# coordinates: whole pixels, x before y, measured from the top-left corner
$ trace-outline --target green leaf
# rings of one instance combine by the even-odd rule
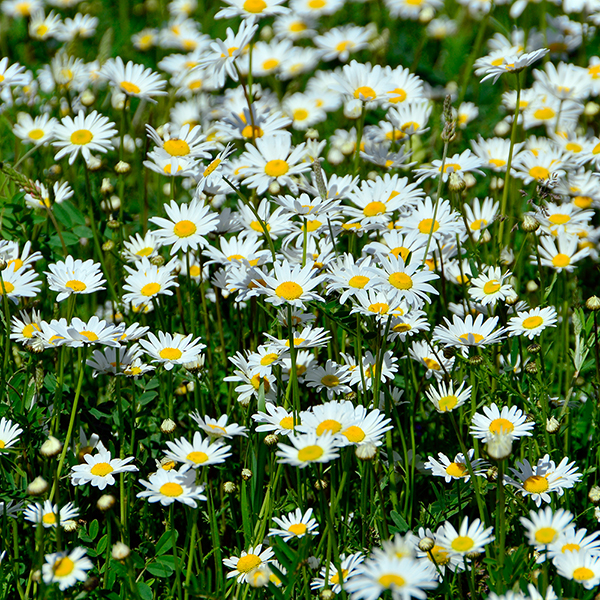
[[[92,230],[88,227],[83,225],[78,225],[72,228],[72,230],[74,234],[80,238],[92,238],[93,234]]]
[[[404,518],[396,511],[392,510],[390,515],[395,524],[398,529],[399,533],[404,533],[410,529]]]
[[[104,535],[99,541],[96,550],[99,555],[103,553],[106,549],[108,541],[108,539],[107,535]]]
[[[161,560],[149,564],[146,568],[149,573],[155,576],[160,578],[169,577],[175,570],[166,562]]]
[[[153,595],[152,590],[145,582],[137,582],[137,586],[138,592],[142,600],[153,600]]]
[[[89,535],[93,541],[96,538],[99,532],[99,525],[98,520],[95,520],[90,523],[89,530]]]
[[[85,226],[85,218],[82,212],[71,203],[72,202],[67,201],[55,206],[54,204],[53,211],[54,212],[58,206],[59,207],[63,208],[68,215],[71,220],[73,225]]]
[[[172,531],[165,531],[159,540],[156,546],[156,556],[160,556],[164,554],[172,548]]]
[[[65,208],[62,204],[54,204],[52,211],[58,222],[63,225],[69,229],[73,227],[73,222],[69,214]]]

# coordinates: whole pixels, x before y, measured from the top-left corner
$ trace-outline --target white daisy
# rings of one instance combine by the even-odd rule
[[[314,536],[318,534],[318,522],[312,517],[313,509],[310,508],[303,514],[300,508],[296,508],[296,510],[280,518],[273,517],[274,522],[280,528],[270,528],[268,536],[281,536],[286,542],[296,538],[301,538],[309,534]]]
[[[181,334],[177,334],[173,335],[159,331],[157,336],[152,333],[148,333],[148,340],[141,339],[140,344],[148,354],[154,358],[153,362],[162,363],[166,370],[170,370],[176,365],[192,362],[201,352],[207,345],[200,343],[200,338],[193,339],[193,334],[189,334],[185,337]]]
[[[527,415],[516,406],[508,407],[503,407],[501,411],[494,402],[489,407],[485,406],[483,408],[484,416],[477,412],[473,415],[470,433],[485,443],[491,440],[494,435],[498,434],[502,431],[509,434],[516,439],[526,436],[531,436],[534,426],[534,422],[527,422]]]
[[[106,449],[102,442],[98,442],[96,455],[86,454],[84,456],[85,464],[77,465],[73,466],[71,470],[71,481],[74,486],[90,484],[104,491],[107,485],[114,485],[115,481],[114,475],[122,472],[135,471],[139,471],[136,466],[127,464],[134,460],[134,456],[123,459],[115,458],[111,458],[111,452]]]
[[[45,584],[51,585],[57,582],[61,591],[73,586],[79,581],[85,581],[87,578],[87,571],[93,568],[92,562],[85,555],[87,551],[83,548],[79,547],[69,552],[67,551],[53,553],[45,556],[45,562],[42,566],[42,577]]]
[[[230,446],[220,443],[211,443],[211,439],[203,438],[200,433],[195,431],[192,444],[184,438],[174,441],[166,441],[167,445],[170,450],[165,453],[166,457],[179,462],[184,463],[180,470],[182,474],[191,468],[195,469],[205,466],[223,463],[231,455]]]
[[[160,502],[162,506],[167,506],[177,501],[187,505],[193,508],[197,508],[197,501],[205,501],[207,497],[202,494],[205,488],[204,484],[197,486],[195,482],[196,477],[194,471],[180,472],[173,469],[170,470],[160,469],[149,476],[149,481],[138,480],[146,489],[138,493],[136,497],[141,498],[147,498],[150,503]]]

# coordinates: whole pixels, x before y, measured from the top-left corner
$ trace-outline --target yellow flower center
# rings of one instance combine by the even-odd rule
[[[338,584],[340,583],[339,572],[340,571],[336,571],[335,574],[332,575],[330,579],[330,584],[333,585]],[[342,569],[342,582],[347,576],[349,571],[346,569]]]
[[[260,363],[262,366],[266,366],[271,364],[278,359],[278,354],[276,353],[270,353],[266,354],[261,358]]]
[[[354,97],[357,99],[361,99],[361,95],[363,100],[371,100],[375,98],[377,94],[371,87],[367,86],[362,86],[357,88],[354,92]]]
[[[98,340],[99,339],[97,334],[92,331],[88,331],[84,330],[84,331],[77,332],[86,338],[87,338],[88,341],[93,342]]]
[[[164,142],[163,148],[169,155],[174,156],[184,156],[190,154],[190,148],[186,141],[179,139],[171,139]]]
[[[536,119],[541,120],[549,120],[555,117],[556,114],[554,110],[549,107],[544,107],[536,110],[533,114]]]
[[[263,69],[267,71],[275,69],[280,63],[280,61],[274,58],[272,58],[263,62]]]
[[[153,247],[146,247],[141,249],[135,253],[138,256],[145,257],[151,255],[153,251]]]
[[[532,316],[525,319],[524,318],[523,324],[522,324],[524,328],[529,329],[533,329],[538,327],[543,324],[543,318],[539,316]]]
[[[159,351],[159,355],[160,357],[166,360],[177,360],[182,357],[182,352],[180,349],[171,347],[166,347]]]
[[[161,288],[160,284],[153,282],[145,285],[140,290],[141,294],[147,297],[153,296],[159,292]]]
[[[350,287],[358,289],[363,289],[370,280],[371,279],[365,276],[358,275],[351,278],[348,283]]]
[[[326,375],[321,379],[321,383],[325,386],[329,388],[335,387],[339,385],[340,381],[335,375]]]
[[[471,333],[466,333],[459,336],[459,338],[467,343],[470,343],[469,338],[470,335],[473,338],[475,343],[479,343],[480,342],[484,339],[483,335],[476,333]]]
[[[412,326],[410,324],[406,323],[400,323],[392,327],[394,332],[399,333],[404,333],[411,330]]]
[[[488,295],[494,294],[495,293],[501,288],[501,284],[496,280],[489,280],[483,287],[483,292]]]
[[[32,338],[35,330],[40,331],[40,329],[38,325],[34,323],[29,323],[23,328],[22,333],[23,337],[30,338]]]
[[[304,292],[303,288],[298,284],[291,281],[280,283],[275,290],[276,295],[289,301],[298,299]]]
[[[502,432],[507,433],[512,433],[514,430],[514,425],[509,420],[502,418],[497,418],[492,421],[489,426],[489,432],[497,434]]]
[[[246,573],[251,571],[260,565],[262,561],[257,555],[253,554],[247,554],[239,559],[236,566],[237,570],[241,573]],[[246,4],[247,3],[253,0],[247,0]],[[258,1],[262,2],[262,0],[255,0],[253,1]]]
[[[441,547],[435,544],[428,555],[429,560],[432,560],[433,556],[433,561],[437,564],[442,566],[448,564],[449,560],[449,553]]]
[[[460,463],[453,462],[445,469],[447,474],[453,477],[458,478],[466,477],[468,475],[468,471],[465,465]]]
[[[335,50],[339,53],[341,53],[347,50],[348,48],[353,46],[352,42],[348,41],[341,41],[343,42],[339,42],[335,47]]]
[[[296,121],[302,121],[308,118],[309,114],[309,112],[305,109],[297,109],[293,111],[293,119]]]
[[[28,134],[28,138],[35,140],[41,139],[44,135],[45,132],[41,129],[32,129]]]
[[[458,399],[456,395],[448,395],[440,398],[439,403],[438,402],[440,411],[445,412],[450,411],[458,404]]]
[[[12,283],[4,281],[3,281],[1,286],[0,284],[0,296],[4,295],[4,291],[8,294],[12,293],[15,289],[15,287]]]
[[[141,90],[138,86],[131,82],[126,81],[122,81],[120,85],[123,91],[130,94],[139,94]]]
[[[318,9],[322,8],[327,5],[326,0],[311,0],[308,2],[308,6],[313,9]]]
[[[330,419],[326,419],[320,423],[316,429],[316,432],[318,436],[322,435],[325,431],[329,431],[333,434],[337,433],[341,430],[342,426],[338,421]]]
[[[369,203],[365,206],[363,210],[363,214],[367,217],[371,217],[382,214],[386,213],[386,205],[382,202],[378,201],[374,201]]]
[[[585,581],[594,578],[594,572],[590,569],[586,567],[577,567],[573,572],[573,579],[577,581]]]
[[[411,277],[405,273],[401,272],[395,272],[390,275],[388,280],[390,284],[394,287],[398,289],[405,290],[410,290],[413,286],[413,282]]]
[[[394,587],[403,587],[405,584],[405,579],[398,575],[394,573],[390,573],[382,575],[377,579],[379,583],[383,588],[388,589]]]
[[[349,442],[354,443],[359,443],[363,441],[366,436],[363,430],[359,427],[354,425],[349,427],[341,433],[348,439]]]
[[[535,534],[535,538],[538,543],[543,545],[547,545],[553,542],[555,538],[557,533],[555,529],[551,527],[544,527],[537,530]]]
[[[575,543],[568,543],[564,545],[563,545],[560,552],[564,553],[568,551],[577,551],[581,549],[580,545]]]
[[[315,219],[312,220],[308,221],[307,221],[305,226],[302,227],[303,232],[305,230],[308,232],[313,232],[317,230],[321,227],[322,223],[322,222]]]
[[[279,424],[282,429],[290,429],[290,430],[294,429],[294,421],[293,417],[288,416],[281,419],[281,420]]]
[[[78,280],[70,280],[66,282],[65,286],[71,289],[75,292],[81,292],[86,290],[87,289],[87,285],[83,282]]]
[[[71,574],[75,567],[75,563],[68,557],[62,557],[57,560],[54,564],[52,568],[53,572],[56,577],[65,577]]]
[[[262,382],[265,392],[265,393],[269,391],[270,389],[270,385],[266,377],[260,378],[259,374],[255,374],[251,379],[251,383],[255,390],[259,389]]]
[[[444,173],[447,173],[450,168],[450,172],[456,172],[461,170],[461,168],[460,164],[456,163],[445,163],[444,166]],[[439,169],[441,172],[441,165]]]
[[[483,227],[487,225],[487,220],[483,219],[479,219],[474,221],[470,224],[470,228],[475,231],[480,230],[482,226]]]
[[[456,551],[461,553],[468,552],[474,545],[473,539],[468,536],[459,536],[451,542],[451,547]]]
[[[296,21],[289,25],[289,29],[291,32],[298,33],[306,30],[307,28],[306,24],[304,22],[300,21]]]
[[[204,171],[203,174],[204,177],[207,177],[215,171],[220,164],[221,163],[221,159],[216,158],[210,163]]]
[[[316,445],[310,445],[303,448],[298,451],[298,460],[302,462],[306,462],[315,461],[319,459],[323,454],[323,450],[320,446]]]
[[[186,459],[195,463],[196,464],[201,464],[207,461],[209,457],[206,453],[199,451],[194,451],[189,453],[186,457]]]
[[[368,310],[371,312],[379,314],[386,314],[389,310],[389,305],[386,303],[374,303],[370,305],[369,304]]]
[[[88,130],[83,129],[74,131],[71,135],[70,138],[71,143],[75,145],[85,145],[91,142],[93,138],[93,134]]]
[[[196,233],[197,229],[196,225],[192,221],[186,220],[182,220],[175,224],[174,229],[174,234],[181,238],[189,237]]]
[[[440,225],[437,219],[434,223],[433,219],[427,218],[422,220],[421,220],[418,226],[419,231],[423,234],[428,234],[433,231],[435,233],[439,229]]]
[[[491,158],[490,160],[489,158],[489,163],[498,168],[503,166],[507,163],[504,160],[495,158]]]
[[[557,213],[550,216],[549,217],[549,221],[554,224],[557,225],[562,225],[569,222],[571,219],[570,215]]]
[[[553,257],[552,262],[553,266],[559,268],[563,268],[569,265],[570,263],[570,258],[567,254],[559,253]]]
[[[99,462],[94,465],[91,469],[91,474],[97,476],[104,477],[114,471],[114,469],[109,463],[105,462]]]
[[[425,364],[429,370],[432,370],[437,371],[441,369],[441,367],[439,363],[435,360],[428,357],[426,357],[422,359]]]
[[[407,95],[406,91],[400,88],[395,88],[388,93],[392,94],[396,94],[390,98],[388,99],[392,103],[401,103],[405,101],[407,97]]]
[[[536,475],[532,475],[526,479],[523,483],[523,488],[528,492],[534,494],[538,494],[546,491],[550,487],[545,477]]]
[[[573,199],[573,204],[579,208],[584,209],[588,208],[590,207],[592,203],[592,199],[591,197],[581,196],[575,196]]]
[[[550,173],[548,169],[542,166],[534,166],[529,171],[530,176],[538,180],[548,179]]]
[[[289,532],[294,534],[295,535],[300,536],[305,534],[307,530],[307,526],[303,523],[298,523],[296,524],[292,524],[288,529]]]
[[[285,160],[275,159],[267,162],[264,169],[266,174],[270,177],[279,177],[285,175],[289,170],[289,165]]]
[[[42,518],[42,522],[48,525],[52,525],[56,523],[57,519],[56,520],[56,516],[53,512],[49,512],[49,513],[44,514]]]
[[[248,138],[256,137],[254,138],[262,137],[264,132],[260,127],[256,126],[253,129],[251,125],[246,125],[241,133],[243,137]],[[253,134],[254,131],[254,136]]]
[[[162,495],[170,497],[177,497],[183,494],[183,488],[180,484],[173,482],[169,482],[162,485],[159,489],[159,491]]]

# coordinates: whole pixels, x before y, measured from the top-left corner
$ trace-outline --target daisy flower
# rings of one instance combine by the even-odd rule
[[[431,345],[427,342],[414,342],[409,349],[409,356],[414,360],[420,363],[426,367],[426,374],[427,378],[431,378],[432,374],[438,380],[442,379],[444,375],[451,372],[455,361],[455,356],[447,359],[440,348],[436,345]]]
[[[301,413],[302,420],[302,424],[297,426],[297,430],[303,433],[309,434],[314,432],[318,437],[328,432],[334,437],[333,441],[338,445],[345,445],[348,439],[340,438],[339,434],[355,423],[354,407],[350,401],[337,401],[333,400],[324,404],[315,406],[309,410]]]
[[[203,417],[202,418],[198,412],[194,412],[189,415],[198,425],[198,426],[214,440],[219,440],[223,438],[231,438],[237,435],[247,437],[246,431],[246,427],[233,423],[227,426],[228,415],[224,414],[217,420],[207,416]]]
[[[45,562],[42,566],[42,577],[45,584],[51,585],[57,582],[61,591],[73,586],[79,581],[85,581],[87,578],[87,571],[93,568],[92,562],[85,556],[86,552],[85,548],[78,547],[69,552],[67,551],[45,555]]]
[[[548,558],[553,559],[567,552],[580,551],[588,552],[595,555],[600,555],[600,540],[597,539],[600,535],[599,530],[587,536],[587,529],[580,529],[576,531],[574,525],[570,525],[561,531],[557,539],[547,547]]]
[[[525,185],[535,181],[537,183],[553,179],[563,178],[566,174],[565,169],[567,166],[562,150],[551,148],[541,151],[533,152],[529,150],[522,151],[516,158],[512,165],[514,169],[514,175],[522,180]]]
[[[347,371],[347,367],[342,367],[334,361],[328,360],[325,367],[318,366],[308,371],[305,378],[306,385],[311,388],[316,388],[317,393],[325,389],[330,400],[336,395],[348,393],[352,390],[347,384],[351,379]]]
[[[274,555],[273,549],[267,548],[262,551],[262,543],[254,547],[250,547],[247,552],[244,549],[239,557],[234,555],[227,559],[223,559],[223,564],[232,570],[227,574],[227,579],[237,577],[237,583],[243,583],[247,582],[249,574],[259,567],[268,563]]]
[[[312,463],[327,463],[334,459],[338,458],[337,445],[334,440],[331,431],[328,430],[319,435],[315,432],[297,435],[291,433],[288,438],[292,445],[278,443],[278,450],[276,454],[280,458],[279,463],[288,464],[302,468]]]
[[[96,448],[97,452],[94,456],[87,454],[84,455],[85,464],[76,465],[71,468],[71,477],[72,485],[77,486],[89,484],[102,490],[108,485],[114,485],[115,481],[114,475],[122,472],[135,471],[139,471],[136,466],[127,464],[134,460],[134,456],[123,459],[115,458],[111,458],[111,452],[106,449],[102,442],[99,442]]]
[[[494,402],[489,407],[485,406],[483,408],[484,416],[477,412],[473,416],[470,431],[471,434],[485,443],[490,441],[493,435],[498,434],[502,431],[511,434],[512,438],[517,439],[521,437],[532,435],[531,431],[534,427],[534,423],[527,422],[527,416],[519,409],[515,406],[509,407],[503,407],[501,411]]]
[[[286,303],[299,308],[304,308],[304,302],[313,301],[323,301],[323,298],[313,291],[324,279],[324,275],[316,275],[312,265],[308,265],[303,268],[299,265],[292,268],[289,262],[286,260],[280,263],[274,262],[274,275],[265,276],[264,284],[259,283],[257,287],[259,291],[267,296],[266,300],[275,306],[279,306]]]
[[[505,475],[505,479],[507,483],[516,487],[523,496],[531,496],[538,507],[544,502],[550,503],[551,499],[549,493],[556,492],[559,496],[563,495],[565,489],[572,488],[581,479],[582,474],[578,473],[574,462],[568,463],[568,457],[564,457],[557,467],[547,454],[539,460],[533,469],[528,460],[516,462],[516,469],[509,467],[515,478]]]
[[[344,65],[341,73],[336,73],[332,89],[340,93],[351,101],[361,101],[365,108],[374,108],[386,99],[389,90],[389,86],[386,80],[389,75],[388,71],[379,65],[371,66],[370,63],[362,64],[354,60],[348,65]]]
[[[138,480],[146,489],[138,493],[136,497],[141,498],[147,498],[150,503],[160,502],[164,506],[168,506],[176,501],[183,503],[193,508],[197,508],[197,501],[205,501],[207,497],[202,494],[205,488],[204,484],[197,486],[195,482],[196,477],[194,471],[182,471],[160,469],[149,476],[149,481]]]
[[[391,424],[391,418],[386,418],[384,413],[376,408],[369,411],[363,406],[359,405],[354,408],[354,423],[342,429],[339,434],[345,437],[348,443],[357,445],[370,444],[376,446],[382,445],[382,439],[385,433],[393,428]],[[392,392],[392,402],[395,407],[400,403],[399,398],[402,397],[395,394],[397,387]]]
[[[17,305],[20,297],[35,297],[39,293],[41,286],[41,282],[37,279],[38,275],[33,269],[21,269],[17,270],[9,267],[2,272],[0,284],[0,297],[5,295]]]
[[[439,462],[430,456],[428,460],[425,464],[423,468],[430,470],[434,476],[444,477],[447,484],[456,479],[462,479],[466,482],[470,480],[470,475],[464,455],[460,453],[456,455],[452,462],[445,454],[438,452]],[[468,451],[469,461],[475,475],[483,475],[484,477],[489,465],[485,460],[481,459],[473,460],[474,452],[474,448]]]
[[[197,125],[184,124],[178,132],[176,136],[171,134],[170,127],[167,125],[163,126],[163,136],[162,138],[152,126],[146,125],[147,134],[158,147],[157,152],[164,158],[177,160],[181,159],[185,161],[190,159],[207,158],[210,156],[206,151],[213,148],[213,144],[205,141],[201,127]]]
[[[340,572],[333,562],[330,562],[329,569],[324,566],[320,569],[319,577],[315,578],[311,581],[311,589],[318,590],[325,588],[325,580],[328,570],[328,585],[335,594],[340,594],[345,585],[348,581],[356,572],[359,565],[364,561],[365,558],[361,551],[350,555],[340,554]]]
[[[446,159],[443,168],[442,180],[446,182],[451,172],[461,175],[468,172],[474,172],[480,174],[485,174],[479,169],[484,165],[482,160],[468,149],[460,154],[456,154]],[[420,177],[419,182],[429,177],[437,177],[442,171],[442,160],[433,160],[431,166],[415,170],[416,175]]]
[[[176,263],[176,258],[174,258],[165,265],[161,267],[154,265],[144,256],[131,267],[124,264],[124,268],[129,274],[125,279],[125,284],[122,289],[128,292],[123,295],[123,301],[135,305],[149,304],[154,297],[158,300],[160,294],[171,296],[173,293],[169,288],[178,286],[175,275],[171,273]]]
[[[31,315],[23,311],[20,311],[20,318],[15,315],[11,320],[11,331],[10,338],[23,344],[31,344],[33,340],[35,331],[40,331],[40,315],[33,309]]]
[[[308,326],[299,331],[293,331],[293,341],[294,347],[302,349],[311,348],[323,347],[331,337],[328,332],[328,331],[321,327],[314,327]],[[285,348],[289,348],[290,344],[289,338],[283,339],[279,339],[265,333],[264,335],[276,345],[282,346]]]
[[[458,389],[454,390],[454,382],[450,381],[448,387],[444,381],[437,382],[437,390],[432,384],[425,392],[426,397],[432,402],[437,412],[443,413],[452,411],[465,403],[470,398],[471,394],[472,386],[468,386],[465,390],[466,381],[463,381]]]
[[[247,358],[239,352],[233,357],[228,358],[237,368],[232,375],[225,377],[224,381],[240,382],[243,384],[236,387],[235,390],[238,395],[237,401],[246,406],[252,397],[257,397],[262,387],[266,399],[272,401],[276,399],[277,395],[277,390],[276,381],[272,374],[261,376],[258,369],[252,369],[249,364]]]
[[[163,245],[172,245],[171,251],[174,255],[180,250],[186,252],[190,249],[195,250],[209,246],[205,236],[217,228],[218,215],[211,211],[210,205],[203,205],[195,198],[191,203],[178,205],[173,199],[169,205],[165,203],[164,208],[169,218],[153,217],[149,221],[162,228],[152,233],[158,237]]]
[[[352,600],[377,600],[386,590],[390,590],[394,599],[408,600],[412,597],[424,600],[427,595],[425,590],[434,589],[439,585],[434,567],[411,558],[383,557],[378,555],[368,559],[356,568],[356,574],[345,584],[345,589],[351,596]]]
[[[573,551],[564,553],[554,559],[554,563],[557,569],[558,574],[567,579],[573,580],[582,585],[589,590],[596,588],[600,583],[600,556],[584,551]]]
[[[560,232],[556,237],[552,236],[542,236],[539,241],[539,251],[542,265],[548,267],[555,269],[559,273],[564,270],[568,272],[573,272],[576,267],[575,263],[590,255],[590,247],[584,247],[578,251],[579,240],[578,236]],[[532,254],[531,259],[531,264],[537,264],[537,257]]]
[[[108,59],[104,64],[99,72],[99,76],[108,80],[113,87],[129,96],[133,96],[147,100],[156,103],[153,97],[168,94],[164,89],[167,82],[161,78],[159,74],[155,73],[149,68],[145,68],[144,65],[134,64],[131,60],[125,65],[120,56],[115,59]]]
[[[13,445],[18,442],[19,438],[18,437],[23,431],[23,429],[4,417],[0,418],[0,451]]]
[[[48,266],[49,272],[45,272],[50,290],[59,292],[56,301],[60,302],[67,298],[72,294],[90,294],[106,288],[101,285],[107,281],[102,277],[102,273],[100,264],[94,263],[92,259],[84,261],[75,259],[70,254],[65,260],[52,264]]]
[[[493,78],[494,85],[502,74],[509,72],[518,73],[543,57],[550,51],[547,47],[527,53],[507,54],[503,51],[498,51],[491,56],[476,60],[474,67],[477,67],[475,71],[476,75],[485,75],[480,82]]]
[[[54,129],[58,122],[55,118],[51,117],[47,113],[33,118],[28,113],[19,113],[17,117],[17,122],[13,128],[14,135],[20,138],[24,144],[47,145],[53,138]]]
[[[385,286],[383,291],[378,291],[380,287],[373,286],[366,290],[360,290],[355,293],[353,299],[353,305],[350,314],[360,314],[366,316],[375,316],[376,320],[384,323],[393,315],[400,312],[403,301],[401,297],[395,293],[394,288]]]
[[[261,137],[255,140],[256,145],[246,143],[246,151],[241,155],[241,159],[246,166],[244,170],[244,183],[250,188],[256,188],[258,194],[263,195],[271,183],[276,182],[281,186],[287,185],[293,193],[298,188],[291,176],[297,175],[310,169],[310,164],[304,161],[306,151],[304,143],[292,148],[290,135],[273,135],[269,137]]]
[[[251,21],[265,17],[275,15],[285,15],[289,13],[290,9],[282,5],[285,0],[224,0],[228,6],[219,10],[219,12],[215,15],[215,19],[240,17]]]
[[[400,225],[408,231],[413,231],[417,232],[426,239],[431,235],[432,244],[437,241],[450,236],[455,239],[456,232],[463,230],[459,220],[459,214],[451,208],[449,200],[441,200],[438,204],[434,222],[434,204],[430,197],[427,197],[423,200],[419,199],[414,210],[407,216],[400,217]]]
[[[308,534],[313,535],[318,535],[318,522],[312,517],[313,509],[310,508],[303,514],[300,508],[296,508],[295,512],[291,512],[281,518],[273,517],[273,522],[280,528],[270,528],[268,536],[281,536],[286,542],[292,539],[303,537]]]
[[[0,88],[3,88],[7,86],[22,86],[28,84],[29,80],[25,72],[25,67],[24,67],[17,63],[8,66],[8,57],[3,57],[0,61]],[[37,8],[42,9],[41,2]]]
[[[558,538],[569,526],[574,518],[573,514],[563,509],[559,509],[554,512],[549,506],[544,509],[536,512],[532,510],[529,514],[530,518],[520,517],[520,522],[527,531],[528,543],[536,548],[540,552],[546,547],[555,542]]]
[[[548,327],[556,327],[557,317],[556,309],[552,306],[542,308],[538,307],[527,311],[522,311],[518,312],[516,317],[512,317],[508,322],[507,331],[509,336],[523,335],[527,337],[531,340],[535,337],[540,335],[542,331]]]
[[[157,336],[152,333],[148,333],[148,340],[141,339],[140,344],[148,354],[154,358],[153,362],[162,363],[166,370],[170,370],[176,365],[192,362],[201,352],[207,346],[200,342],[200,338],[193,339],[193,334],[189,334],[185,337],[181,334],[177,334],[173,335],[159,331]]]
[[[417,547],[416,556],[417,560],[423,561],[427,561],[426,564],[430,564],[435,563],[436,571],[439,569],[442,575],[445,575],[447,566],[452,572],[464,570],[464,561],[460,555],[452,553],[440,545],[439,540],[440,536],[444,533],[444,526],[440,525],[435,533],[428,529],[420,528],[416,537],[415,544]],[[425,537],[429,538],[434,541],[434,545],[429,552],[424,552],[417,548],[419,543]],[[443,579],[438,575],[439,580]]]
[[[30,504],[23,512],[24,519],[33,523],[42,523],[44,528],[56,527],[58,522],[63,528],[65,521],[78,518],[79,510],[70,502],[61,507],[59,512],[58,505],[53,505],[50,500],[46,500],[43,504],[37,503]]]
[[[252,415],[252,419],[257,423],[261,423],[256,428],[256,432],[269,432],[278,435],[288,435],[295,430],[294,422],[297,426],[301,424],[301,418],[295,417],[293,413],[282,407],[279,407],[270,402],[266,402],[265,405],[266,412],[260,411]]]
[[[196,469],[200,467],[223,463],[231,455],[230,446],[220,443],[211,443],[211,439],[203,438],[200,433],[195,431],[192,444],[184,438],[180,438],[179,440],[166,442],[170,450],[165,453],[166,457],[179,462],[184,463],[180,470],[182,474],[191,468]]]
[[[482,346],[497,343],[503,339],[504,328],[495,329],[500,317],[496,317],[488,318],[484,323],[484,314],[479,314],[474,321],[473,316],[469,314],[463,319],[453,314],[453,323],[444,317],[446,326],[438,325],[433,332],[433,339],[450,346],[460,347],[464,346],[466,351],[466,346]]]
[[[106,347],[101,350],[94,350],[91,357],[86,361],[86,365],[93,369],[93,377],[97,377],[99,374],[116,375],[124,375],[130,377],[138,377],[143,374],[154,369],[154,367],[143,363],[139,357],[143,352],[137,343],[129,348],[121,347],[117,348],[111,347]],[[119,368],[117,373],[117,364],[118,362]]]
[[[124,247],[123,254],[124,258],[130,262],[134,262],[145,257],[150,258],[156,255],[161,245],[153,231],[147,231],[143,238],[139,233],[134,236],[131,236],[128,241],[123,242]]]
[[[66,344],[71,347],[78,347],[90,344],[101,344],[107,346],[118,346],[124,329],[124,324],[116,325],[110,324],[94,315],[86,322],[76,317],[73,318],[66,330],[67,338]]]
[[[477,277],[471,279],[468,293],[475,301],[480,303],[484,306],[489,304],[494,305],[500,300],[504,300],[508,297],[514,294],[514,290],[509,281],[512,274],[509,270],[503,274],[500,267],[489,267],[487,274],[482,273]]]
[[[467,204],[463,204],[464,215],[469,229],[474,240],[478,241],[482,233],[495,219],[499,209],[499,203],[494,201],[492,198],[486,197],[482,204],[478,198],[474,198],[473,207]]]
[[[105,152],[114,149],[110,139],[119,132],[114,128],[114,123],[95,110],[86,117],[81,110],[74,119],[69,116],[64,117],[56,126],[54,132],[55,139],[51,144],[60,149],[53,159],[58,161],[65,156],[69,155],[69,164],[73,164],[80,152],[86,162],[90,160],[92,152]]]
[[[347,25],[345,26],[333,28],[321,35],[318,35],[312,38],[313,43],[322,51],[321,60],[328,61],[336,59],[346,63],[351,53],[357,52],[367,47],[372,36],[372,32],[366,28],[353,25]]]
[[[459,555],[464,557],[483,552],[486,545],[490,543],[495,539],[492,533],[493,527],[485,528],[485,525],[479,519],[475,519],[469,525],[469,518],[465,517],[461,524],[458,532],[451,523],[447,521],[443,524],[443,531],[441,531],[437,542],[451,554]]]

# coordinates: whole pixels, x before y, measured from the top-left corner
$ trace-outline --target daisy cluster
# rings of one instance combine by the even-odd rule
[[[244,0],[119,3],[118,18],[106,4],[63,0],[2,0],[0,108],[3,118],[0,244],[0,475],[2,483],[0,577],[11,598],[49,597],[83,582],[84,593],[140,598],[245,597],[256,587],[276,598],[343,596],[354,600],[465,597],[499,600],[547,600],[576,594],[587,600],[600,583],[600,490],[597,486],[600,370],[597,323],[600,298],[588,297],[597,286],[600,236],[600,59],[598,52],[599,0],[476,0],[382,0]]]

